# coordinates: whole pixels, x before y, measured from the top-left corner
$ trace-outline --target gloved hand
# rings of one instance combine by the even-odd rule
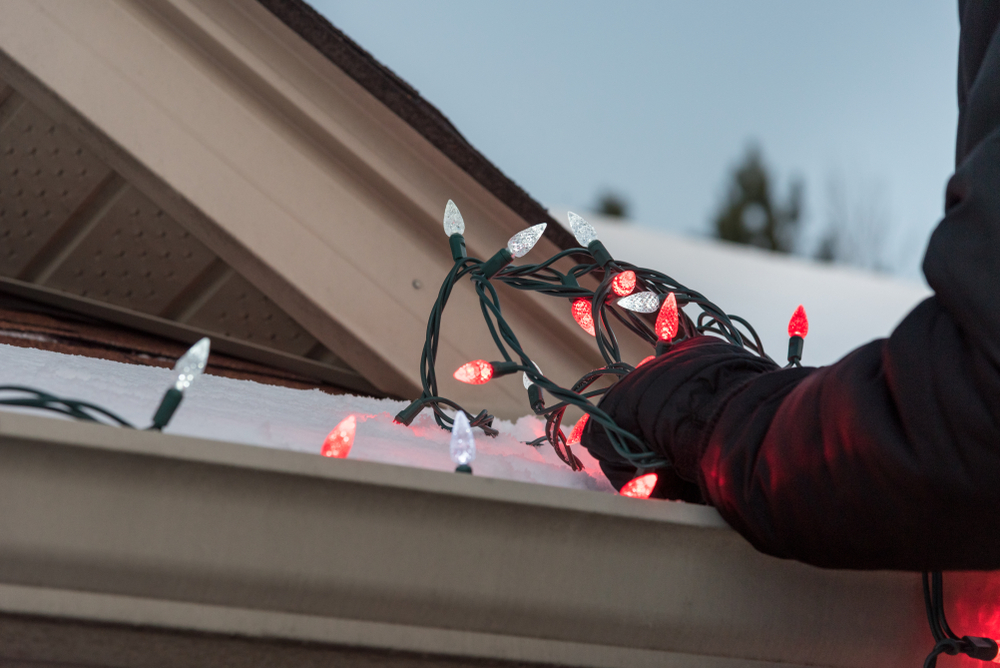
[[[715,420],[728,400],[749,382],[765,373],[777,370],[777,365],[716,337],[696,336],[676,344],[668,351],[624,377],[605,394],[599,407],[609,414],[619,426],[638,436],[657,452],[673,462],[673,469],[658,472],[659,481],[651,496],[702,503],[699,462]],[[593,420],[587,422],[581,443],[599,461],[606,476],[618,490],[636,474],[636,469],[613,449],[603,428]]]

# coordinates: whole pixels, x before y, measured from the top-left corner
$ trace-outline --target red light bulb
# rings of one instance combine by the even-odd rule
[[[631,480],[622,487],[620,491],[620,495],[634,498],[645,499],[650,497],[656,485],[658,478],[657,473],[647,473]]]
[[[590,300],[583,298],[578,298],[572,302],[572,307],[571,307],[573,318],[582,329],[592,336],[595,336],[595,323],[592,314],[592,309]]]
[[[663,341],[670,342],[677,334],[679,327],[679,317],[675,294],[671,291],[664,301],[658,313],[655,325],[655,329],[659,339]]]
[[[354,415],[350,415],[336,426],[328,435],[324,441],[321,452],[322,456],[336,458],[346,458],[353,444],[356,430],[356,419]]]
[[[576,423],[571,431],[567,441],[567,445],[573,445],[581,443],[583,433],[589,418],[589,414],[584,414]]]
[[[494,370],[492,364],[484,360],[475,360],[465,364],[458,369],[453,373],[454,378],[464,383],[475,385],[481,385],[487,383],[493,376]]]
[[[630,295],[634,290],[636,286],[636,276],[633,270],[627,270],[618,274],[612,279],[611,288],[615,295],[619,297],[624,297]]]
[[[788,331],[789,337],[799,336],[805,339],[809,328],[807,316],[803,306],[799,305],[791,318],[788,327]]]
[[[635,368],[638,368],[651,361],[655,359],[655,355],[651,355],[644,358],[637,364]]]

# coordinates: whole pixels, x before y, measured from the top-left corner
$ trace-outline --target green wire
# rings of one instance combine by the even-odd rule
[[[112,423],[129,428],[136,428],[131,423],[112,412],[99,406],[84,401],[64,398],[31,388],[23,386],[11,385],[0,386],[0,392],[16,392],[26,396],[18,396],[0,399],[0,405],[34,408],[59,413],[78,420],[105,424]]]
[[[508,265],[489,280],[477,269],[484,264],[482,260],[469,257],[457,260],[445,278],[430,313],[420,367],[422,394],[407,411],[413,417],[412,408],[432,407],[437,425],[449,430],[454,422],[444,408],[466,412],[473,426],[494,437],[493,417],[484,410],[474,416],[455,402],[439,395],[436,372],[436,361],[444,311],[456,283],[467,276],[472,280],[484,321],[501,359],[508,364],[517,359],[516,370],[524,372],[532,382],[556,401],[554,405],[533,407],[535,413],[546,418],[546,436],[531,442],[535,446],[547,439],[560,458],[577,471],[583,467],[560,431],[562,417],[570,406],[582,410],[604,429],[612,446],[618,454],[638,468],[651,469],[669,466],[670,462],[632,433],[622,429],[594,403],[610,388],[588,389],[596,380],[610,375],[620,379],[635,369],[621,360],[621,350],[612,322],[618,323],[649,344],[656,345],[657,338],[645,316],[621,309],[608,298],[613,278],[618,272],[630,270],[636,273],[636,291],[647,290],[663,295],[673,291],[680,306],[693,305],[702,310],[695,324],[680,310],[681,339],[698,334],[712,333],[763,358],[769,359],[755,330],[745,319],[727,314],[704,296],[661,272],[613,260],[605,268],[594,262],[577,263],[564,274],[553,266],[568,257],[592,257],[586,248],[571,248],[560,252],[538,264]],[[606,366],[589,372],[569,389],[560,386],[539,372],[503,316],[500,298],[494,286],[495,281],[515,290],[531,292],[569,300],[586,299],[591,302],[597,346]],[[591,290],[580,285],[581,279],[589,276],[599,277],[597,289]]]

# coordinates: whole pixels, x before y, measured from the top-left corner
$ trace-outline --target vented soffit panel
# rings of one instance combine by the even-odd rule
[[[356,391],[377,393],[374,387],[302,327],[277,304],[226,263],[127,180],[104,163],[63,127],[0,79],[0,290],[185,342],[204,334],[226,341],[222,345],[229,353],[300,373]]]

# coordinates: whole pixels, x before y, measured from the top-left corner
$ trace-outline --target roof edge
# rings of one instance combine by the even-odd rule
[[[351,39],[303,0],[257,0],[260,4],[382,103],[509,208],[530,224],[550,223],[548,238],[562,249],[577,247],[575,239],[547,210],[469,143],[451,122],[416,90]]]

